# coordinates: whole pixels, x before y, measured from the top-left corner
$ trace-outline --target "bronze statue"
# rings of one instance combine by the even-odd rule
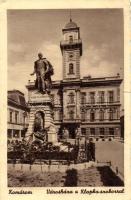
[[[44,59],[42,53],[38,53],[38,60],[35,61],[34,65],[34,69],[33,73],[30,74],[32,75],[36,74],[36,77],[35,86],[40,92],[45,93],[50,93],[52,83],[51,78],[52,75],[54,74],[53,67],[49,61],[45,58]]]

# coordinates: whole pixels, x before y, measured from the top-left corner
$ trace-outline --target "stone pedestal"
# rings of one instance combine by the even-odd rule
[[[34,122],[36,113],[39,112],[43,113],[44,119],[44,127],[49,129],[47,137],[47,142],[51,142],[53,143],[57,142],[57,134],[53,119],[53,106],[51,96],[47,94],[42,94],[38,91],[32,86],[32,88],[30,85],[26,86],[28,90],[29,94],[29,99],[28,103],[30,108],[29,119],[29,125],[28,130],[26,135],[28,139],[29,137],[27,136],[29,136],[33,133],[34,129]],[[33,140],[35,139],[33,135]]]

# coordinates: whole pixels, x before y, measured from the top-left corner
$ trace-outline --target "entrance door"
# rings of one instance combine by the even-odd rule
[[[76,125],[72,124],[73,125],[69,125],[69,130],[68,128],[69,132],[69,138],[74,139],[76,138],[76,127],[77,129]]]

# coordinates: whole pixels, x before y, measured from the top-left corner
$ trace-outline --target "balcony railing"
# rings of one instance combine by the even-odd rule
[[[74,40],[69,41],[71,40],[64,40],[60,42],[60,45],[68,45],[69,43],[69,45],[73,44],[71,45],[77,44],[81,44],[82,42],[82,40],[80,39],[72,39]]]
[[[81,119],[73,119],[65,118],[64,117],[63,122],[72,122],[73,123],[78,122],[76,123],[81,122]]]
[[[30,124],[26,123],[22,123],[10,122],[8,120],[8,124],[17,125],[23,126],[24,128],[28,128],[28,125]]]
[[[120,101],[116,101],[108,102],[110,101],[107,101],[103,102],[81,102],[81,105],[107,105],[116,104],[120,104]]]
[[[87,119],[80,119],[82,118],[78,119],[73,119],[65,118],[64,117],[63,122],[67,121],[68,122],[75,122],[88,123],[93,123],[91,124],[96,123],[108,123],[106,122],[110,123],[115,122],[120,122],[120,119],[117,119],[115,118],[111,120],[107,119],[102,120],[98,119],[93,120]]]

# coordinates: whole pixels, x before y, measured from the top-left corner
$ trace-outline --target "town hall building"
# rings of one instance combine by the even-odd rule
[[[62,41],[60,43],[60,49],[61,49],[63,65],[62,64],[63,75],[62,80],[58,81],[53,81],[51,95],[53,103],[53,115],[54,123],[57,129],[57,132],[60,138],[62,138],[64,128],[68,131],[69,138],[73,139],[76,138],[76,134],[83,136],[97,138],[120,138],[120,110],[121,106],[120,97],[120,85],[122,81],[119,74],[113,77],[93,78],[89,76],[81,78],[80,73],[81,68],[80,61],[83,53],[82,42],[80,35],[80,29],[75,22],[70,19],[69,23],[66,24],[62,31],[63,37]],[[35,83],[28,81],[28,88],[31,88]],[[105,68],[106,71],[106,65]]]

